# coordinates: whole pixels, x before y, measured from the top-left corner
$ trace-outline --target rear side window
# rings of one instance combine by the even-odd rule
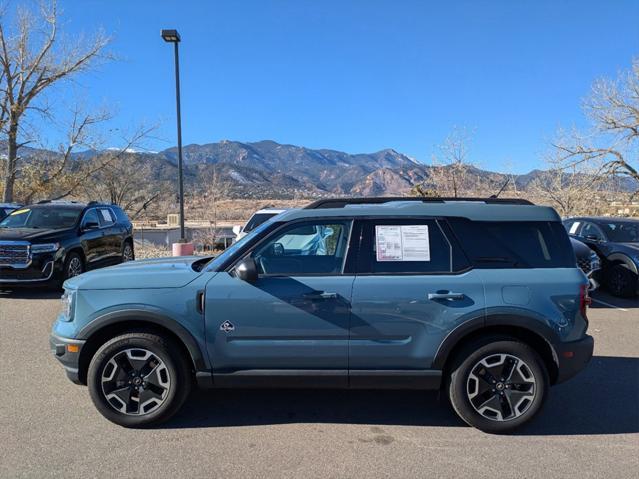
[[[99,217],[101,226],[109,226],[115,223],[115,219],[112,214],[110,210],[106,208],[100,208],[99,211]]]
[[[456,236],[465,252],[475,267],[482,268],[543,268],[574,267],[575,263],[574,254],[565,229],[560,222],[476,222],[461,218],[450,218],[449,221]]]
[[[121,223],[125,223],[123,224],[129,223],[129,220],[126,214],[122,209],[117,206],[113,205],[110,209],[115,213],[117,220]]]
[[[260,213],[258,214],[254,214],[249,220],[243,230],[244,233],[248,233],[260,225],[276,215],[276,213]]]
[[[453,271],[454,264],[453,257],[454,246],[444,234],[437,221],[433,219],[382,219],[365,221],[363,225],[364,229],[359,254],[358,273],[387,274],[426,274],[449,273]]]

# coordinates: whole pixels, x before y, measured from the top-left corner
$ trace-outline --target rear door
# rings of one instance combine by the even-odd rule
[[[104,259],[108,261],[114,261],[120,259],[122,254],[123,228],[119,227],[116,221],[116,218],[110,208],[104,207],[97,208],[101,228],[103,233]]]
[[[357,276],[353,288],[349,352],[349,365],[352,385],[359,374],[366,375],[372,370],[424,370],[430,368],[439,346],[450,331],[466,321],[476,319],[481,321],[485,315],[483,282],[478,272],[469,268],[467,260],[451,237],[446,223],[433,218],[413,218],[409,219],[383,219],[363,221]]]

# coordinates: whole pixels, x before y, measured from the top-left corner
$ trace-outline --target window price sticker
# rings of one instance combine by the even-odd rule
[[[376,225],[376,258],[378,262],[389,261],[430,261],[430,255],[429,234],[427,225]]]

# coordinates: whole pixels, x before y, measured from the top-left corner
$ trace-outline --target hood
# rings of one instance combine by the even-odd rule
[[[590,257],[592,250],[584,243],[571,237],[569,238],[576,256],[578,257]]]
[[[633,243],[628,242],[624,243],[613,243],[615,246],[615,251],[624,252],[631,255],[636,255],[639,251],[639,243]]]
[[[161,258],[133,261],[110,267],[91,271],[65,281],[64,287],[70,289],[93,290],[126,289],[178,288],[184,286],[198,277],[201,273],[194,270],[191,265],[195,262],[204,258],[191,256],[189,257],[167,258]]]
[[[71,232],[74,228],[68,229],[51,229],[29,228],[0,228],[0,241],[28,241],[39,240],[37,241],[46,240],[50,236],[58,236],[67,232]]]

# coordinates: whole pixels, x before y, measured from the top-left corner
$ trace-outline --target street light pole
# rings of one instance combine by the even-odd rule
[[[177,125],[177,136],[178,158],[179,179],[180,219],[180,243],[186,243],[184,220],[184,199],[183,176],[183,163],[182,146],[181,123],[180,81],[179,74],[179,50],[178,46],[179,40],[174,43],[175,67],[176,95]]]
[[[175,80],[176,84],[177,136],[178,160],[179,188],[179,194],[180,238],[179,243],[186,244],[184,209],[183,165],[181,125],[181,108],[180,89],[179,66],[179,49],[178,45],[181,39],[177,30],[162,30],[161,35],[164,40],[169,43],[173,43],[174,47]]]

